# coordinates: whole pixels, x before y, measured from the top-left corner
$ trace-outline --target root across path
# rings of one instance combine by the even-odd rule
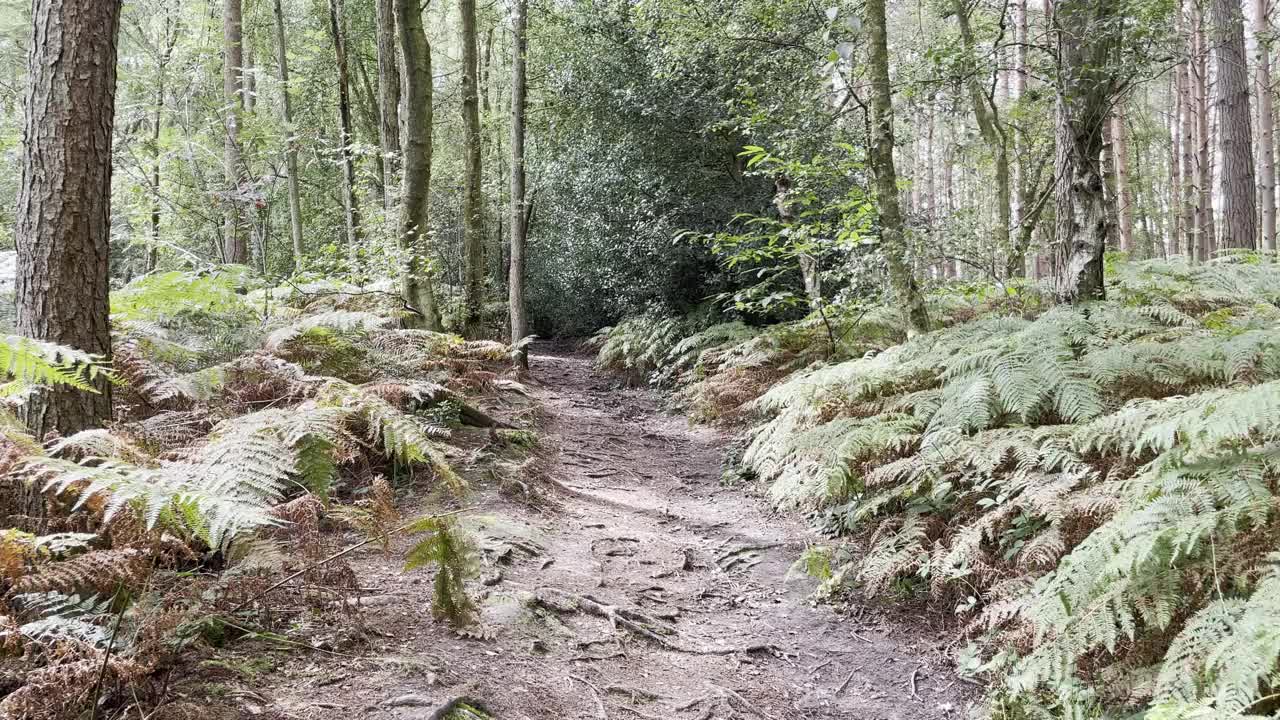
[[[721,483],[722,437],[712,430],[691,428],[684,418],[661,412],[653,392],[620,387],[616,380],[593,371],[590,358],[541,347],[531,357],[534,391],[552,418],[541,440],[551,451],[545,502],[529,504],[493,492],[462,520],[483,551],[481,622],[477,630],[461,633],[431,619],[429,576],[402,574],[398,555],[369,549],[352,561],[363,585],[374,587],[379,601],[356,608],[364,644],[336,653],[296,654],[272,672],[259,693],[276,716],[309,720],[367,718],[486,717],[508,720],[730,719],[855,718],[862,720],[964,717],[967,687],[952,675],[946,656],[947,636],[919,620],[862,612],[848,616],[810,600],[814,582],[787,572],[808,543],[819,541],[800,521],[776,514],[750,489]]]

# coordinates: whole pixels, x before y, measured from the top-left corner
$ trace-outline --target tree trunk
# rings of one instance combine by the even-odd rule
[[[418,0],[393,0],[403,68],[404,118],[403,152],[403,184],[398,241],[402,257],[401,289],[403,302],[418,314],[407,321],[409,326],[439,331],[442,327],[440,315],[435,299],[428,255],[429,199],[433,144],[433,86],[431,49],[424,29]]]
[[[303,244],[303,223],[301,215],[299,176],[297,153],[296,132],[293,123],[284,15],[282,7],[282,0],[274,0],[275,24],[277,59],[282,95],[282,120],[287,137],[286,146],[286,163],[290,227],[295,273],[305,270],[305,262]]]
[[[1216,237],[1214,210],[1212,202],[1213,174],[1211,163],[1211,150],[1213,146],[1208,97],[1208,50],[1204,36],[1202,8],[1196,0],[1191,0],[1191,38],[1193,43],[1192,90],[1195,107],[1195,119],[1197,158],[1196,163],[1196,186],[1198,194],[1196,214],[1196,233],[1194,246],[1189,248],[1188,255],[1196,260],[1205,260],[1209,256]]]
[[[992,239],[999,251],[1008,254],[1006,260],[1006,274],[1013,277],[1019,277],[1024,274],[1025,261],[1023,255],[1027,249],[1013,246],[1010,241],[1012,221],[1011,187],[1008,137],[996,104],[983,88],[977,73],[971,73],[966,84],[975,118],[984,141],[994,155],[996,192],[996,223]],[[966,60],[975,62],[975,41],[970,25],[967,8],[963,0],[954,0],[953,8],[957,17]]]
[[[121,7],[119,0],[33,0],[32,9],[33,30],[28,47],[28,69],[15,238],[18,260],[16,283],[17,333],[37,340],[68,346],[110,358],[111,341],[108,315],[111,161],[117,66],[117,39]],[[54,429],[65,435],[101,425],[111,417],[111,387],[106,381],[95,381],[96,394],[67,388],[36,393],[20,409],[21,418],[38,439]],[[40,511],[38,494],[24,500],[28,510]]]
[[[871,151],[868,158],[875,180],[881,237],[881,250],[888,268],[890,283],[900,307],[909,337],[929,331],[929,320],[926,306],[914,276],[906,260],[904,227],[899,204],[896,172],[893,156],[894,140],[892,94],[890,82],[885,0],[865,0],[864,13],[871,46],[869,54],[871,91],[870,112]]]
[[[1134,201],[1130,179],[1130,165],[1128,137],[1122,108],[1118,105],[1111,119],[1111,138],[1115,171],[1115,200],[1118,217],[1119,249],[1128,254],[1134,252]]]
[[[379,132],[380,149],[383,157],[382,174],[382,185],[384,189],[384,208],[389,211],[393,206],[395,194],[392,189],[397,185],[399,172],[400,141],[399,122],[400,81],[395,39],[396,33],[393,0],[377,0],[377,37]]]
[[[479,118],[478,77],[478,57],[475,0],[460,0],[462,55],[462,117],[464,124],[464,164],[463,241],[465,273],[464,288],[464,334],[473,339],[482,333],[484,262],[483,203],[481,193],[481,132]]]
[[[1057,0],[1053,10],[1058,50],[1058,91],[1056,115],[1056,238],[1055,279],[1056,293],[1062,301],[1075,302],[1105,298],[1103,259],[1109,223],[1104,192],[1104,182],[1098,160],[1103,148],[1103,132],[1115,83],[1111,56],[1115,31],[1106,27],[1113,22],[1111,0]]]
[[[146,258],[146,271],[151,272],[156,269],[158,262],[158,251],[162,213],[160,196],[162,167],[160,144],[163,125],[164,109],[167,98],[167,70],[178,38],[172,14],[166,14],[164,45],[157,62],[157,72],[156,93],[151,122],[151,132],[150,149],[152,169],[150,181],[151,202],[148,230],[148,242]]]
[[[525,161],[525,118],[527,79],[527,0],[515,0],[513,11],[512,83],[511,106],[512,127],[511,132],[510,226],[511,230],[509,276],[510,340],[514,343],[529,334],[524,297],[525,261],[527,226],[526,178]]]
[[[1241,0],[1212,0],[1213,35],[1217,74],[1217,103],[1219,123],[1219,150],[1222,160],[1221,170],[1223,226],[1222,247],[1253,249],[1257,247],[1256,239],[1258,226],[1251,118],[1249,99],[1249,82],[1244,37]]]
[[[1180,96],[1182,107],[1180,113],[1182,193],[1180,208],[1183,215],[1181,236],[1178,240],[1177,251],[1191,260],[1195,259],[1196,240],[1199,230],[1199,215],[1198,211],[1199,193],[1198,152],[1196,144],[1198,122],[1194,70],[1194,43],[1188,43],[1192,49],[1191,56],[1182,66]]]
[[[1163,251],[1165,259],[1175,254],[1181,230],[1181,213],[1182,191],[1181,158],[1182,64],[1173,67],[1170,79],[1170,100],[1173,106],[1168,118],[1168,128],[1170,151],[1168,161],[1169,179],[1167,235],[1164,239]]]
[[[347,60],[346,40],[342,24],[344,16],[342,0],[329,0],[330,30],[334,45],[338,76],[339,104],[340,158],[342,173],[342,194],[346,236],[349,252],[354,255],[360,239],[360,218],[358,202],[355,193],[356,179],[352,144],[354,140],[352,125],[349,66]]]
[[[240,213],[241,198],[244,191],[245,175],[239,135],[240,117],[244,110],[243,74],[242,13],[241,0],[224,0],[223,11],[224,52],[223,64],[224,100],[226,104],[224,148],[224,176],[227,192],[224,202],[222,261],[229,263],[243,264],[248,262],[248,247]]]
[[[1274,135],[1275,118],[1271,82],[1269,0],[1255,0],[1254,33],[1257,46],[1257,55],[1255,63],[1256,79],[1256,94],[1258,98],[1259,132],[1258,144],[1259,158],[1258,168],[1259,174],[1258,182],[1261,205],[1261,238],[1263,250],[1276,251],[1276,214],[1277,206],[1275,194],[1276,178]]]

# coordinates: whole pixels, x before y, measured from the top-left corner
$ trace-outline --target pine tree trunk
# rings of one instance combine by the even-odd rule
[[[1217,105],[1219,121],[1219,151],[1221,156],[1223,230],[1222,247],[1255,249],[1258,225],[1249,89],[1249,83],[1244,37],[1241,0],[1212,0],[1213,35],[1217,74]]]
[[[121,4],[118,0],[33,0],[32,11],[33,32],[28,44],[28,68],[15,238],[18,260],[16,283],[17,332],[24,336],[110,357],[111,341],[108,314],[112,131],[115,107],[117,44]],[[65,389],[38,392],[20,408],[21,418],[38,439],[54,429],[65,435],[100,426],[111,417],[111,386],[99,380],[96,393]],[[27,509],[38,515],[40,504],[38,493],[23,499]]]
[[[342,0],[330,0],[329,5],[331,39],[334,44],[338,78],[339,104],[339,125],[340,161],[342,172],[342,193],[346,238],[349,251],[353,256],[360,240],[360,216],[358,203],[355,193],[356,179],[352,144],[354,140],[351,106],[350,77],[345,36],[341,20],[345,17]]]
[[[1058,92],[1056,118],[1056,234],[1055,282],[1057,294],[1062,301],[1075,302],[1105,298],[1103,259],[1109,226],[1102,173],[1098,161],[1103,148],[1103,128],[1108,116],[1114,81],[1110,64],[1113,33],[1104,28],[1112,21],[1111,0],[1059,0],[1053,5],[1058,52]]]
[[[527,83],[527,0],[515,0],[513,11],[512,83],[511,106],[512,125],[511,132],[510,226],[511,230],[509,274],[508,284],[510,319],[510,339],[513,343],[529,335],[524,296],[526,239],[527,233],[526,171],[525,164],[525,118]]]
[[[224,174],[227,192],[224,202],[222,261],[229,263],[243,264],[248,262],[248,247],[240,213],[241,200],[245,178],[239,131],[241,116],[245,109],[243,87],[242,0],[224,0],[223,11],[224,51],[223,65],[224,99],[225,103]]]
[[[290,229],[295,273],[305,270],[305,262],[303,242],[303,225],[301,209],[296,133],[293,122],[284,15],[281,0],[274,0],[277,61],[282,93],[282,122],[288,137],[286,141],[286,165]]]
[[[460,0],[462,55],[462,115],[464,126],[464,164],[463,241],[465,273],[464,292],[464,332],[467,337],[479,337],[482,332],[484,261],[483,203],[481,193],[481,134],[479,118],[478,77],[478,57],[475,0]]]
[[[885,0],[865,0],[864,18],[870,40],[869,69],[871,90],[870,109],[871,148],[868,159],[875,181],[881,236],[881,251],[888,267],[890,283],[902,313],[909,337],[929,331],[929,320],[926,306],[914,276],[906,259],[904,226],[899,205],[896,171],[893,158],[894,140],[892,97],[890,81]]]
[[[431,49],[424,29],[418,0],[393,0],[401,55],[403,59],[404,129],[403,138],[403,184],[398,241],[403,260],[401,279],[402,300],[417,314],[407,321],[408,326],[438,331],[443,327],[436,302],[428,257],[429,199],[433,146],[433,86]]]
[[[398,184],[400,148],[399,113],[400,95],[399,63],[397,58],[395,18],[393,0],[377,0],[377,42],[379,129],[380,150],[383,157],[382,178],[384,208],[389,211],[393,206],[395,194],[392,189]]]
[[[1128,137],[1122,107],[1118,105],[1111,119],[1111,137],[1115,170],[1115,199],[1118,217],[1119,249],[1128,254],[1134,252],[1134,201],[1130,179],[1130,165]]]

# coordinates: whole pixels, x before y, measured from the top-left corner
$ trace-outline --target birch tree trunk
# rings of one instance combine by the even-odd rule
[[[464,149],[463,245],[465,270],[464,291],[464,334],[473,339],[482,333],[484,263],[483,203],[481,193],[481,133],[479,117],[478,78],[478,56],[475,0],[460,0],[462,55],[462,114],[464,126]]]
[[[117,39],[121,8],[120,0],[33,0],[29,42],[15,237],[18,263],[16,281],[17,331],[20,335],[110,357],[111,341],[108,313],[112,148],[117,69]],[[96,393],[67,388],[38,392],[19,408],[20,417],[38,440],[53,429],[67,435],[100,425],[111,418],[111,385],[101,379],[94,382]],[[38,492],[23,502],[31,510],[40,510]]]
[[[1058,91],[1056,117],[1056,233],[1055,284],[1057,294],[1062,301],[1075,302],[1105,298],[1103,259],[1109,227],[1102,175],[1098,160],[1103,148],[1103,127],[1108,116],[1114,81],[1110,64],[1114,31],[1109,30],[1113,9],[1111,0],[1058,0],[1054,5],[1053,17],[1058,51]]]
[[[1244,37],[1241,0],[1212,0],[1212,15],[1217,77],[1217,105],[1219,121],[1219,150],[1222,158],[1221,177],[1222,181],[1223,247],[1253,249],[1257,246],[1257,192],[1253,154],[1252,127],[1249,99],[1249,82]]]
[[[293,121],[284,15],[281,0],[274,0],[275,27],[277,60],[282,96],[282,122],[287,133],[286,148],[286,163],[288,199],[291,238],[295,273],[305,270],[305,263],[303,243],[303,225],[301,210],[296,134]]]
[[[871,90],[870,107],[871,146],[868,162],[874,174],[881,231],[881,251],[888,267],[890,283],[902,313],[909,337],[929,331],[929,320],[926,306],[905,256],[905,236],[898,196],[897,180],[893,157],[894,139],[892,97],[890,81],[885,0],[865,0],[864,19],[870,39],[869,68]]]
[[[1263,250],[1276,251],[1276,157],[1274,132],[1275,122],[1271,79],[1269,1],[1265,0],[1254,0],[1254,32],[1257,46],[1255,62],[1256,86],[1256,96],[1258,100],[1259,132],[1258,143],[1258,180],[1261,210],[1261,238]]]
[[[1214,209],[1212,202],[1213,174],[1211,162],[1211,150],[1213,146],[1208,97],[1208,50],[1204,33],[1203,11],[1198,2],[1191,0],[1191,36],[1193,43],[1192,72],[1192,91],[1195,107],[1196,149],[1196,181],[1197,197],[1195,245],[1188,250],[1188,256],[1196,260],[1205,260],[1210,253],[1216,235]]]
[[[398,239],[402,258],[401,287],[402,300],[415,314],[405,322],[411,327],[438,331],[443,328],[435,296],[428,258],[429,198],[433,148],[433,86],[431,49],[424,29],[418,0],[394,0],[393,5],[401,55],[403,59],[404,128],[403,141],[403,184]]]

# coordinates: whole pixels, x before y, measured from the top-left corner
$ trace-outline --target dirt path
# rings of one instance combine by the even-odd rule
[[[561,450],[551,478],[562,487],[555,508],[535,509],[490,495],[468,523],[486,548],[484,638],[463,638],[430,619],[428,579],[401,575],[397,558],[370,552],[354,561],[363,584],[376,586],[381,600],[361,612],[367,643],[340,656],[303,653],[271,672],[264,699],[283,718],[424,718],[444,700],[461,695],[477,698],[501,720],[582,719],[843,718],[878,719],[959,717],[966,708],[961,686],[953,680],[936,637],[918,629],[871,619],[857,622],[805,601],[813,586],[806,580],[781,582],[810,536],[800,523],[772,514],[758,498],[720,484],[721,437],[660,411],[650,391],[619,389],[613,379],[594,373],[588,357],[543,353],[531,359],[540,399],[555,417],[550,438]],[[642,628],[573,609],[571,599],[584,597],[636,613]]]

